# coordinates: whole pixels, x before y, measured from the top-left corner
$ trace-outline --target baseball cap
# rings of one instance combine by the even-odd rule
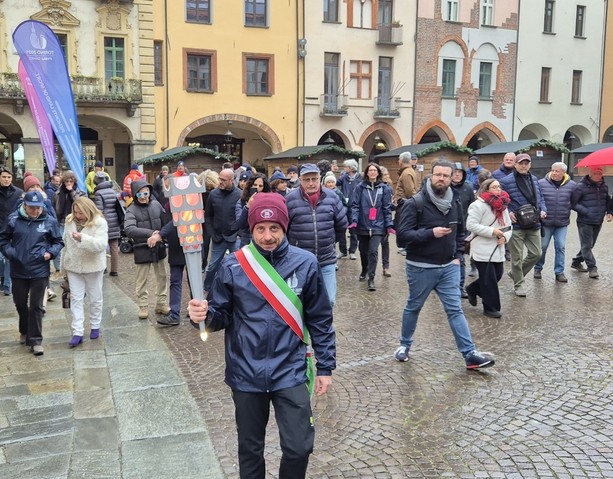
[[[300,171],[299,172],[300,176],[310,173],[320,173],[320,169],[314,164],[310,163],[305,163],[300,167]]]
[[[526,161],[531,162],[531,156],[525,153],[523,153],[516,156],[516,163],[521,163],[519,162]]]
[[[39,207],[44,206],[44,198],[42,192],[34,191],[26,193],[24,200],[24,204],[28,206]]]

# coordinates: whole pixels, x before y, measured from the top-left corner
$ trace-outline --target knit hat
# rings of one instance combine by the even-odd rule
[[[298,173],[298,168],[296,166],[292,165],[287,168],[287,174],[292,173]]]
[[[167,172],[169,171],[169,167],[167,165],[163,165],[161,168],[161,171],[165,171]]]
[[[137,170],[138,168],[138,164],[134,163],[131,165],[131,169],[133,170]]]
[[[286,233],[289,221],[288,212],[284,197],[277,193],[266,193],[260,192],[255,195],[249,208],[248,219],[249,228],[252,232],[254,227],[259,223],[268,221],[278,223]]]
[[[103,165],[101,161],[97,161],[95,164],[95,167],[102,168],[103,168]]]
[[[473,160],[477,162],[478,165],[479,163],[479,157],[474,155],[469,158],[469,161]]]
[[[336,184],[337,179],[333,172],[328,172],[324,177],[322,183],[325,186],[328,181],[329,180],[333,180],[335,183]]]
[[[41,185],[40,181],[33,174],[29,172],[26,172],[23,182],[24,187],[24,191],[28,191],[31,187],[37,185],[40,187]]]

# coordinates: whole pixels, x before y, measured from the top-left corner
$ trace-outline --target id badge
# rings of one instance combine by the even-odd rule
[[[371,207],[369,211],[369,220],[374,221],[376,218],[377,214],[377,210],[378,209]]]

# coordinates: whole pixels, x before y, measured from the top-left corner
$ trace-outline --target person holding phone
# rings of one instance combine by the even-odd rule
[[[257,173],[249,177],[242,192],[240,199],[237,201],[235,209],[236,224],[241,247],[250,243],[252,237],[247,220],[250,202],[256,193],[261,192],[270,192],[270,186],[265,174]]]
[[[509,195],[502,189],[498,180],[491,178],[482,183],[477,193],[478,198],[468,207],[467,228],[473,235],[471,242],[471,255],[479,273],[478,279],[467,286],[468,301],[473,306],[477,306],[477,296],[482,297],[483,313],[486,317],[501,318],[501,305],[498,284],[504,272],[505,250],[504,246],[510,239],[512,235],[511,219],[508,209],[510,201]]]

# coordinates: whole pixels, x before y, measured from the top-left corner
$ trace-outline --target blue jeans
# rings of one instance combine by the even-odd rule
[[[230,241],[225,241],[211,243],[211,259],[205,270],[205,276],[203,285],[203,289],[208,292],[211,289],[212,283],[215,277],[223,259],[227,249],[231,254],[239,248],[240,240]]]
[[[337,285],[336,276],[336,264],[329,264],[331,265],[322,266],[320,267],[322,274],[326,290],[328,294],[331,306],[334,307],[336,298]]]
[[[542,234],[541,244],[542,254],[535,266],[535,271],[540,271],[543,269],[546,258],[546,253],[552,237],[553,237],[555,250],[554,269],[554,273],[557,275],[564,273],[565,257],[565,245],[568,226],[555,227],[551,226],[542,226],[543,236]]]
[[[423,268],[406,263],[406,271],[409,288],[409,296],[403,312],[400,342],[402,346],[410,347],[413,342],[413,336],[416,329],[419,314],[432,289],[437,293],[446,313],[449,325],[454,336],[457,348],[464,357],[475,349],[469,328],[461,306],[460,285],[460,265],[450,264],[445,266],[430,268]]]

